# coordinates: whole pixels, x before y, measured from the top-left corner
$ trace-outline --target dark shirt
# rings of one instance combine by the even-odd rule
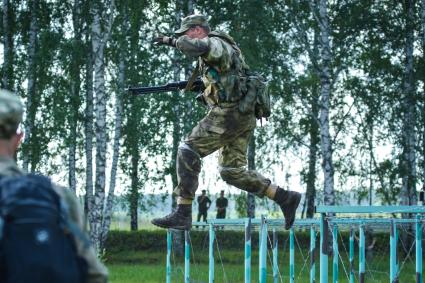
[[[228,199],[224,197],[219,197],[216,201],[216,207],[219,208],[225,208],[223,209],[227,208],[228,204]]]
[[[199,208],[198,206],[199,211],[207,211],[211,204],[211,200],[207,197],[209,196],[204,196],[200,195],[202,196],[198,196],[197,200],[198,202]]]

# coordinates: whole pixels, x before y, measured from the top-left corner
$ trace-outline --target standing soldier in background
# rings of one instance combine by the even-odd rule
[[[199,222],[202,215],[203,221],[204,222],[208,221],[207,220],[207,212],[211,205],[211,201],[207,195],[206,194],[206,190],[202,190],[202,194],[197,198],[198,206],[198,212],[197,221]]]
[[[247,161],[246,156],[248,143],[256,126],[255,104],[257,100],[248,87],[249,69],[239,48],[233,38],[223,32],[211,31],[206,17],[202,15],[192,15],[182,19],[181,27],[175,32],[178,39],[162,35],[154,39],[154,44],[170,46],[176,48],[185,54],[192,57],[198,57],[197,66],[185,89],[191,89],[192,82],[196,76],[200,74],[206,88],[202,95],[204,101],[209,107],[209,112],[198,124],[179,146],[176,163],[178,180],[178,184],[174,192],[177,196],[177,209],[165,217],[151,220],[153,224],[163,228],[190,229],[192,224],[192,204],[198,185],[198,178],[201,168],[201,158],[209,155],[215,151],[219,151],[219,168],[220,174],[224,181],[238,188],[254,194],[261,198],[265,196],[273,200],[280,206],[285,218],[285,228],[289,229],[293,224],[301,196],[298,192],[287,191],[272,183],[272,181],[253,170],[246,170]]]
[[[221,190],[220,195],[220,197],[216,200],[217,214],[216,218],[218,219],[222,219],[226,218],[226,209],[228,205],[228,200],[225,196],[224,198],[224,190]]]
[[[83,214],[77,199],[71,191],[52,184],[48,178],[23,172],[17,165],[13,158],[20,144],[24,134],[18,128],[22,121],[23,107],[19,97],[5,90],[0,90],[0,217],[1,226],[0,251],[0,282],[65,283],[107,283],[107,271],[103,264],[99,261],[83,230]]]

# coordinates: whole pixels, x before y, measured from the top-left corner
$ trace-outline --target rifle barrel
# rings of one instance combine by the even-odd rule
[[[187,80],[185,81],[181,81],[166,83],[168,84],[158,86],[138,87],[128,87],[128,91],[135,95],[140,95],[152,93],[164,92],[171,91],[175,91],[184,89],[187,86],[188,82]],[[198,91],[202,90],[203,86],[203,82],[200,80],[196,80],[193,84],[192,89],[190,90],[197,91]]]

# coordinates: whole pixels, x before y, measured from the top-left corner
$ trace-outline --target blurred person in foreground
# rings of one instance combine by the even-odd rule
[[[76,196],[69,190],[58,186],[52,183],[49,178],[40,175],[28,174],[19,168],[14,159],[17,150],[23,138],[24,134],[19,128],[24,111],[23,106],[18,96],[6,90],[0,90],[0,282],[17,283],[106,283],[108,274],[105,266],[99,261],[87,236],[83,231],[83,214]]]

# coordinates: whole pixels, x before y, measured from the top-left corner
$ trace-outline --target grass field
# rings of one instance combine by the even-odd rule
[[[106,256],[106,263],[110,271],[110,278],[112,283],[142,283],[165,282],[165,254],[157,252],[134,252],[124,251]],[[219,255],[216,250],[215,275],[215,282],[223,282],[230,283],[243,282],[244,278],[244,255],[243,251],[221,251],[221,260]],[[389,282],[389,267],[388,256],[384,255],[374,257],[373,261],[366,264],[366,282]],[[191,255],[192,259],[190,270],[191,278],[191,283],[199,283],[208,282],[208,250],[196,251]],[[303,252],[304,259],[300,253],[296,254],[295,275],[295,282],[309,282],[309,263],[310,259],[306,258],[307,253]],[[411,283],[415,282],[415,264],[410,258],[406,261],[402,260],[399,264],[401,269],[400,278],[399,282],[406,283]],[[183,282],[184,269],[183,256],[173,255],[172,264],[172,282]],[[280,278],[279,282],[289,282],[288,253],[279,255]],[[258,282],[258,253],[254,252],[252,256],[252,282]],[[339,282],[348,282],[346,272],[348,272],[348,263],[344,261],[344,268],[340,261]],[[268,268],[268,282],[273,282],[271,265],[269,257]],[[332,279],[332,263],[330,259],[329,266],[329,278]],[[317,262],[316,267],[316,283],[319,279],[319,271]],[[356,274],[356,282],[358,282],[357,273]],[[356,269],[358,266],[356,259]]]

